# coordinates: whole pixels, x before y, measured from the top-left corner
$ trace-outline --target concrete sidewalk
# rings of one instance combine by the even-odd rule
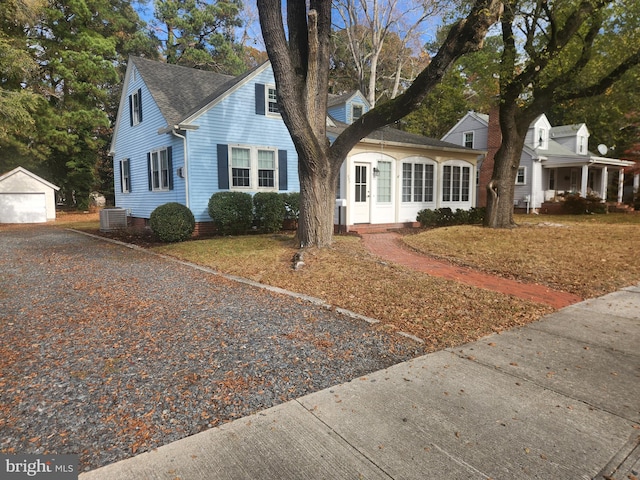
[[[640,476],[640,285],[565,308],[523,328],[487,337],[462,347],[434,353],[298,399],[140,455],[81,475],[80,480],[115,479],[207,480],[212,479],[514,479],[635,479]]]

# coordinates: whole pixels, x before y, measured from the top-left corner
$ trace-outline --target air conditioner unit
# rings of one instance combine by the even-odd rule
[[[105,208],[100,211],[100,231],[109,231],[113,230],[127,227],[127,210],[122,208]]]

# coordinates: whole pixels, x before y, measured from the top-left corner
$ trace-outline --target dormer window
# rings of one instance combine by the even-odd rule
[[[465,132],[463,135],[463,146],[467,148],[473,148],[474,142],[474,132],[472,131],[470,132]]]
[[[538,134],[535,141],[535,147],[538,148],[543,149],[547,149],[548,147],[548,132],[545,128],[541,128],[539,129],[538,130]]]
[[[579,135],[577,138],[577,153],[583,155],[587,153],[587,140],[585,136]]]
[[[352,122],[354,122],[358,120],[363,114],[363,106],[361,105],[356,104],[352,105]]]

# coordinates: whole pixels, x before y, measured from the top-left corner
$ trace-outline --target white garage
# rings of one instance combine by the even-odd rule
[[[22,167],[18,167],[13,170],[0,176],[0,223],[41,223],[51,220],[55,220],[55,192],[60,188],[54,185]]]

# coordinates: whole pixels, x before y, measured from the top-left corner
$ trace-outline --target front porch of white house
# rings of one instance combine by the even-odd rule
[[[611,193],[618,203],[622,203],[624,178],[624,168],[630,166],[633,162],[614,159],[591,157],[587,162],[575,163],[567,163],[555,160],[542,162],[542,183],[544,191],[544,201],[554,201],[564,194],[577,193],[584,197],[595,195],[605,202]],[[615,193],[608,191],[612,187],[610,180],[616,176]]]

